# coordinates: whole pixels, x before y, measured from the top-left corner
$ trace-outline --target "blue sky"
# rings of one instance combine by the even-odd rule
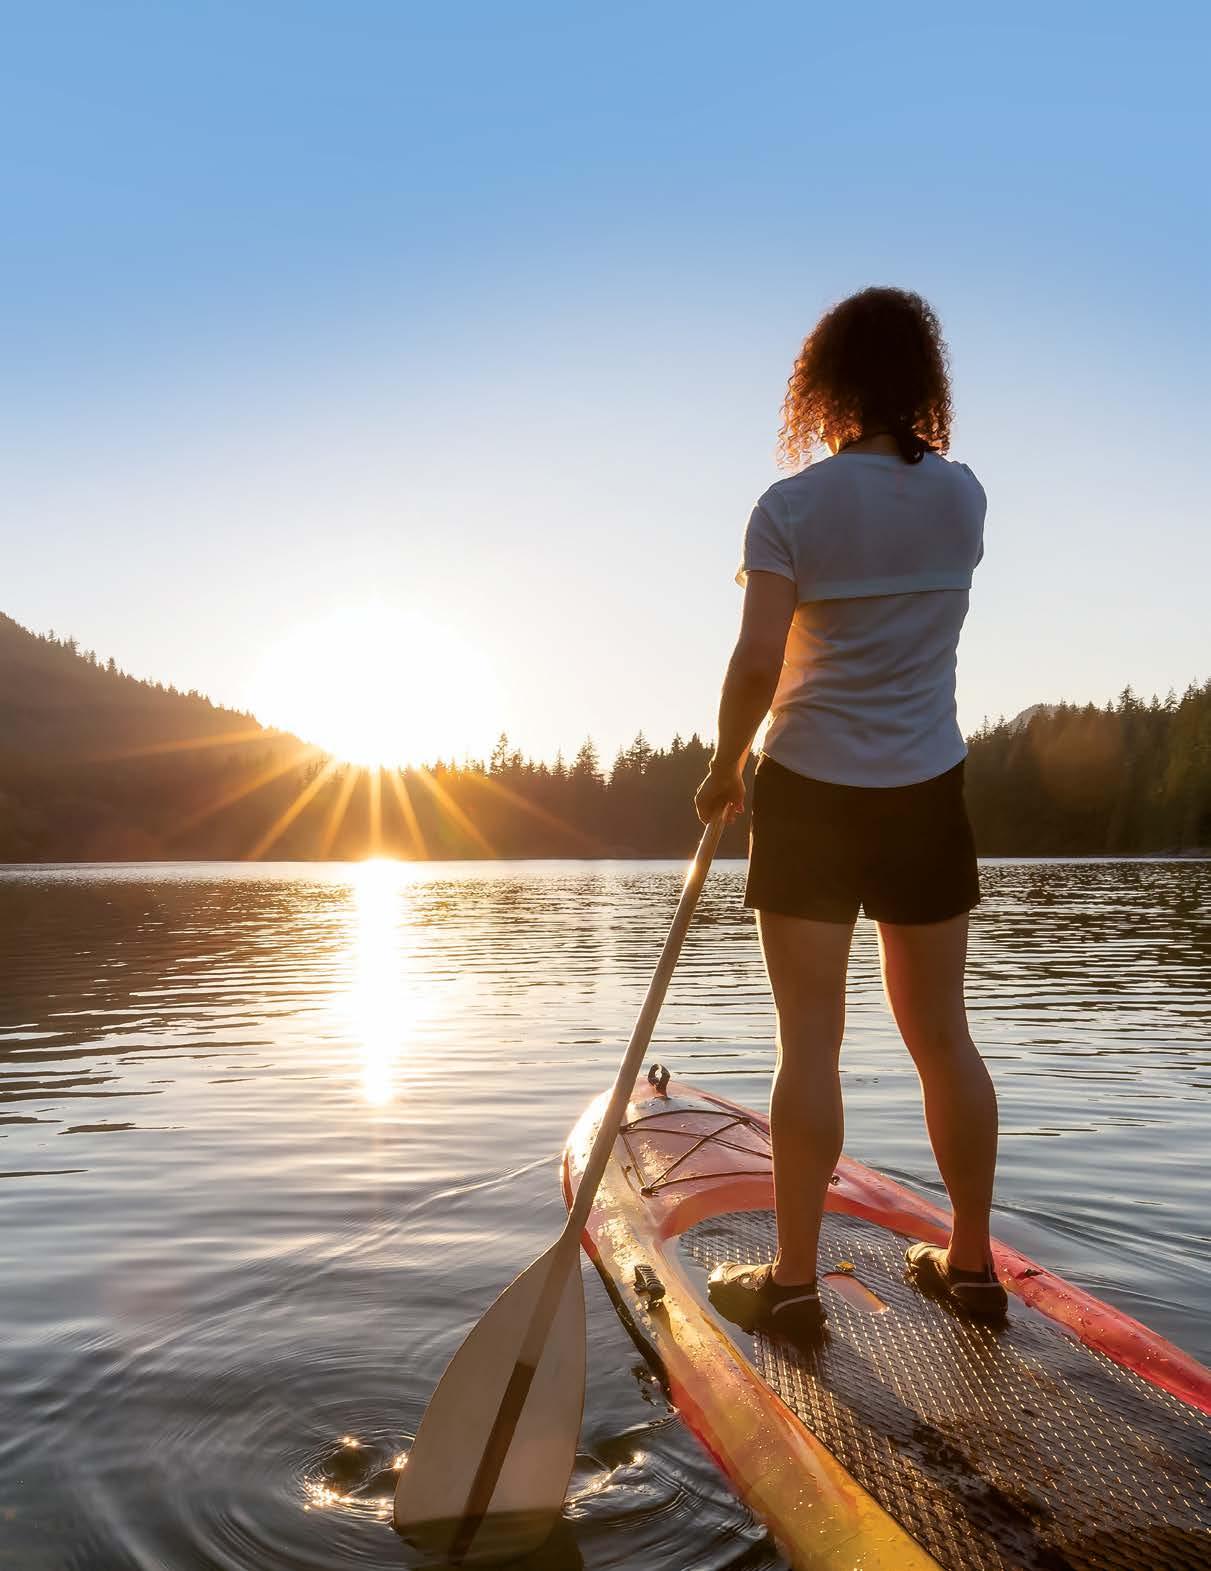
[[[987,541],[959,666],[964,727],[1043,699],[1103,700],[1129,681],[1146,694],[1211,674],[1207,481],[1208,12],[1195,6],[900,7],[459,5],[267,2],[9,7],[0,83],[5,241],[0,250],[4,576],[0,608],[30,626],[70,631],[129,669],[264,709],[257,674],[276,648],[360,610],[438,627],[427,657],[402,657],[391,724],[423,728],[408,694],[449,681],[454,732],[480,752],[503,725],[524,748],[546,755],[592,732],[607,755],[641,727],[655,740],[711,724],[739,603],[732,573],[751,501],[771,482],[779,404],[795,348],[822,307],[867,282],[907,283],[935,302],[951,344],[959,415],[953,450],[979,473],[991,497]]]

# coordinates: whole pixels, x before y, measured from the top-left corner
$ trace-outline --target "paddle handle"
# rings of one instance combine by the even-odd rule
[[[561,1240],[578,1246],[628,1104],[686,934],[727,820],[726,808],[707,824],[684,882],[678,905],[608,1102],[586,1161]]]

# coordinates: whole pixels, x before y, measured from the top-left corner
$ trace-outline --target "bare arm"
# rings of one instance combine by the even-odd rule
[[[796,583],[778,573],[750,570],[747,579],[740,632],[727,669],[720,701],[717,743],[709,774],[694,799],[697,810],[704,823],[726,804],[733,816],[743,810],[744,796],[742,770],[758,726],[768,712],[783,665],[786,641],[797,602]]]

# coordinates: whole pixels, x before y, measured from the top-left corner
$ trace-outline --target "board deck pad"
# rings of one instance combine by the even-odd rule
[[[1211,1566],[1211,1419],[1068,1334],[1040,1314],[1014,1302],[1005,1325],[982,1326],[925,1297],[905,1279],[904,1251],[911,1239],[851,1215],[831,1211],[824,1216],[820,1252],[822,1274],[845,1262],[885,1308],[824,1288],[829,1325],[824,1342],[808,1349],[759,1333],[742,1341],[762,1378],[849,1472],[947,1571],[1208,1571]],[[773,1211],[738,1211],[710,1217],[681,1234],[680,1247],[687,1260],[708,1271],[718,1264],[771,1259],[777,1242]]]

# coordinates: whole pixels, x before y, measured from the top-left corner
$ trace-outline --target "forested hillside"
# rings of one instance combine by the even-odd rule
[[[1211,682],[1189,687],[1183,696],[1143,702],[1127,688],[1116,702],[1103,708],[1063,704],[1038,706],[1027,717],[986,726],[969,739],[968,791],[979,848],[984,855],[1085,855],[1145,853],[1211,848]]]
[[[641,734],[605,768],[589,740],[570,763],[527,760],[502,737],[491,759],[380,773],[340,764],[294,737],[263,728],[251,716],[216,707],[203,697],[132,678],[69,639],[33,635],[0,615],[0,861],[210,858],[351,858],[373,853],[433,857],[686,855],[697,836],[690,795],[705,771],[710,747],[696,736],[654,749]],[[1141,702],[1128,690],[1110,706],[1037,705],[1016,720],[987,725],[970,740],[968,801],[983,855],[1078,855],[1155,853],[1211,847],[1211,682],[1164,701]],[[740,822],[729,830],[723,854],[743,854],[747,828]]]
[[[0,860],[124,859],[230,855],[290,787],[288,771],[272,781],[271,773],[300,751],[297,739],[264,729],[250,716],[214,706],[203,696],[135,679],[68,638],[34,635],[0,614]],[[243,810],[234,802],[225,822],[223,812],[203,812],[259,775],[266,776],[266,795]]]

